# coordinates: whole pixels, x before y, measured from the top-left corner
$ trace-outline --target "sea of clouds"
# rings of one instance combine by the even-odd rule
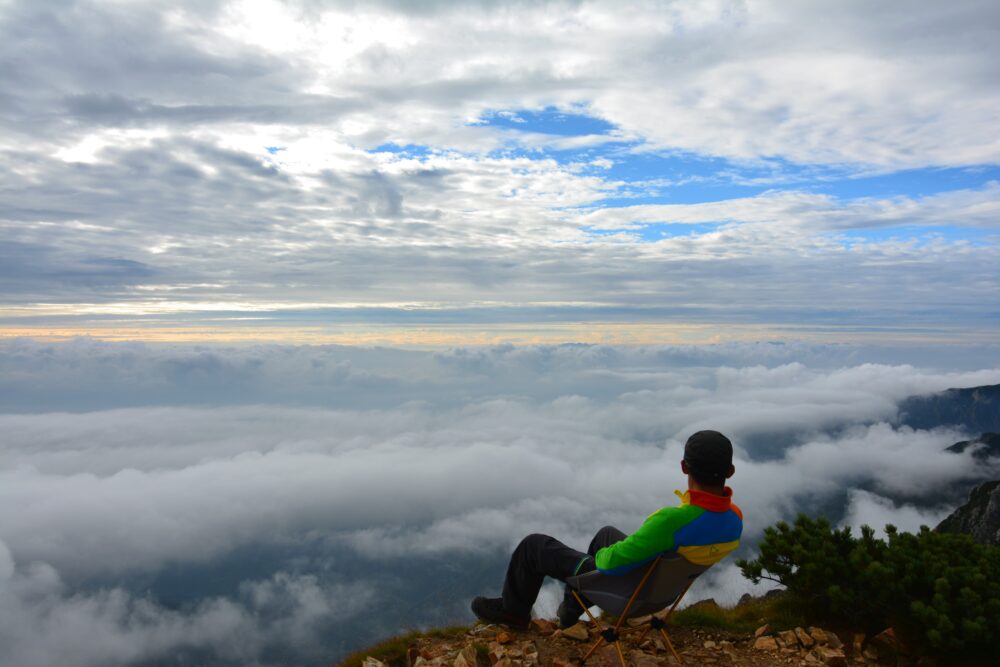
[[[911,395],[1000,382],[1000,368],[976,368],[997,357],[993,348],[955,348],[932,359],[926,351],[798,344],[731,344],[695,347],[510,346],[424,351],[340,347],[145,345],[78,340],[61,343],[14,340],[0,343],[0,659],[3,665],[158,665],[172,660],[243,665],[322,664],[402,628],[469,621],[468,596],[498,593],[507,553],[526,532],[546,532],[582,549],[595,529],[609,523],[633,531],[651,510],[676,503],[672,492],[686,483],[679,466],[684,440],[692,431],[716,427],[736,442],[735,498],[747,516],[742,556],[750,556],[765,527],[800,512],[823,513],[848,526],[895,524],[908,531],[936,523],[954,508],[975,481],[997,472],[944,448],[971,435],[953,427],[919,432],[897,425],[898,402]],[[731,563],[711,570],[690,597],[732,602],[751,588]],[[545,588],[535,613],[552,615],[558,590]]]

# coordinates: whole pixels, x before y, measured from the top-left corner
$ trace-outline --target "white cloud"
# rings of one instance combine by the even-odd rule
[[[170,658],[182,650],[208,652],[215,664],[275,665],[274,656],[292,650],[304,655],[324,655],[323,634],[329,631],[330,623],[369,609],[373,601],[371,589],[361,583],[324,583],[315,576],[276,572],[270,579],[244,582],[239,599],[211,598],[200,601],[193,609],[170,609],[149,598],[120,588],[107,588],[95,591],[70,591],[54,568],[44,563],[36,562],[15,566],[4,543],[0,544],[0,660],[19,667],[40,667],[58,662],[79,667],[117,666]]]

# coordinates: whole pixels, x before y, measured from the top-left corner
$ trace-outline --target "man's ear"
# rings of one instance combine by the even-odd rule
[[[734,475],[735,471],[735,466],[731,465],[728,470],[726,476],[727,479],[732,477]]]
[[[681,463],[681,467],[682,471],[685,475],[690,474],[690,471],[686,462],[682,459]]]

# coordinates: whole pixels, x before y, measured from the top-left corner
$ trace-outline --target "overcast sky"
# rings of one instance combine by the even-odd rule
[[[425,345],[498,341],[675,342],[769,337],[996,340],[1000,140],[1000,10],[995,2],[910,3],[664,2],[117,2],[0,2],[0,324],[5,335],[91,333],[117,338],[372,342]]]

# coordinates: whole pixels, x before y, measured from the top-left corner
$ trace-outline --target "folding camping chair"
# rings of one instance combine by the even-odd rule
[[[650,615],[649,622],[632,629],[637,630],[645,626],[639,639],[640,643],[651,629],[659,630],[667,646],[679,664],[681,660],[665,628],[666,622],[696,578],[709,567],[694,564],[675,553],[666,553],[659,556],[647,566],[619,575],[606,575],[596,570],[565,579],[571,592],[600,632],[600,637],[583,658],[583,663],[605,642],[615,645],[622,667],[627,667],[620,642],[622,626],[628,618]],[[616,625],[602,629],[602,625],[593,615],[580,595],[603,610],[617,617]],[[654,615],[671,604],[664,618]]]

